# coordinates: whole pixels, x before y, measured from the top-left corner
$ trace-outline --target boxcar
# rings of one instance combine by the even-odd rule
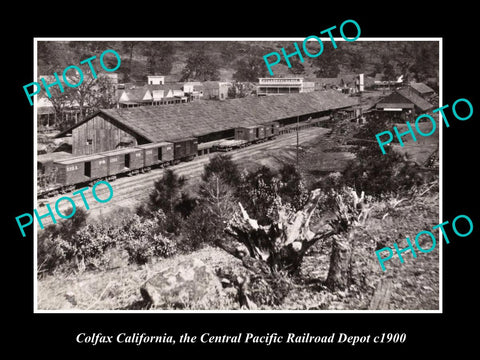
[[[64,186],[73,185],[90,181],[107,176],[107,159],[104,155],[96,154],[91,155],[86,155],[64,160],[59,160],[54,162],[54,165],[57,169],[57,182]]]
[[[265,133],[265,137],[268,138],[272,138],[279,135],[279,130],[280,126],[278,122],[273,122],[264,125]]]
[[[141,149],[135,148],[123,148],[116,150],[100,153],[107,158],[108,175],[111,176],[127,172],[138,172],[139,169],[143,168],[144,161],[143,156],[143,150]]]
[[[245,140],[249,142],[252,142],[257,140],[263,138],[264,134],[264,130],[261,126],[255,125],[254,126],[242,127],[235,128],[235,140]]]
[[[183,160],[190,160],[194,158],[197,154],[198,148],[198,142],[197,138],[186,138],[174,140],[172,142],[174,145],[174,158],[175,162]]]
[[[144,162],[143,167],[150,167],[162,164],[169,163],[173,162],[173,154],[174,144],[169,142],[161,142],[159,143],[153,143],[138,145],[137,148],[142,149]]]
[[[62,152],[52,152],[54,153],[50,153],[39,155],[37,157],[37,169],[40,173],[45,174],[51,171],[54,167],[54,163],[55,161],[64,160],[72,157],[72,153]]]

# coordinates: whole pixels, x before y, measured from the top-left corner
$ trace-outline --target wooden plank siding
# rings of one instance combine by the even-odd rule
[[[108,121],[99,114],[90,120],[72,130],[72,143],[73,155],[88,155],[116,149],[125,147],[129,147],[138,145],[137,139],[131,134]],[[91,144],[88,143],[90,139]]]

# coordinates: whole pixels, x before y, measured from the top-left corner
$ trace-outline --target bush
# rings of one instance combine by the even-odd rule
[[[224,236],[223,231],[227,222],[233,214],[235,205],[234,191],[233,187],[216,174],[212,174],[201,183],[199,190],[198,206],[193,211],[185,220],[182,227],[182,247],[184,251],[192,251],[198,249],[204,244],[214,244],[216,240]]]
[[[128,254],[129,263],[143,264],[149,261],[154,257],[170,257],[176,253],[176,244],[162,234],[165,224],[166,218],[162,211],[158,211],[151,214],[150,218],[145,218],[135,215],[123,220],[119,225],[109,221],[96,222],[81,226],[73,232],[72,223],[54,228],[49,228],[48,232],[39,237],[38,250],[38,273],[52,273],[56,271],[67,271],[89,269],[104,269],[110,261],[109,249],[125,250]]]
[[[270,220],[268,216],[270,208],[275,205],[276,198],[281,197],[282,203],[291,205],[293,209],[298,209],[302,208],[308,198],[308,193],[301,175],[293,165],[286,164],[276,173],[269,168],[264,166],[251,173],[242,174],[242,180],[237,192],[237,196],[249,214],[258,220],[260,224],[266,224]]]
[[[160,211],[155,213],[155,217],[147,219],[142,218],[136,215],[131,218],[124,221],[124,224],[119,233],[118,241],[124,249],[128,252],[131,263],[144,264],[154,257],[170,257],[176,253],[176,247],[174,243],[160,233],[159,222],[165,221],[165,215]]]
[[[191,198],[188,194],[183,191],[186,181],[184,177],[178,176],[171,169],[167,169],[162,178],[154,182],[154,188],[150,194],[148,203],[137,208],[136,213],[143,217],[149,217],[158,210],[162,210],[165,215],[165,231],[179,235],[182,219],[186,217],[192,212],[196,205],[195,200]]]

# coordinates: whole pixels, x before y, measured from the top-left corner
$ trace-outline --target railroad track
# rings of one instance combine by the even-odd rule
[[[94,218],[100,215],[104,215],[121,207],[134,207],[139,205],[147,198],[153,186],[154,182],[162,177],[165,169],[153,169],[151,172],[128,177],[119,178],[114,181],[110,182],[114,193],[113,197],[108,203],[100,203],[94,200],[91,189],[84,193],[85,197],[90,209],[88,210],[89,218]],[[227,152],[237,164],[245,163],[249,158],[264,157],[269,156],[266,150],[273,150],[289,146],[296,145],[296,132],[280,135],[274,140],[252,145],[248,147]],[[202,156],[189,162],[185,162],[167,168],[174,170],[177,175],[184,176],[190,184],[195,183],[200,177],[203,171],[205,164],[209,162],[210,156],[214,156],[216,153]],[[71,192],[59,195],[38,201],[36,208],[40,215],[46,213],[46,207],[40,204],[48,203],[54,212],[54,205],[59,198],[63,196],[72,197],[75,201],[76,207],[86,209],[80,195],[74,195]],[[313,127],[299,132],[299,143],[304,143],[313,139],[319,135],[326,134],[330,129]],[[108,189],[104,186],[99,186],[96,190],[97,196],[101,199],[106,199],[109,195]],[[60,212],[64,214],[68,214],[70,205],[69,201],[61,201],[59,208]],[[42,219],[44,226],[52,223],[51,217]],[[38,229],[41,228],[37,223]]]

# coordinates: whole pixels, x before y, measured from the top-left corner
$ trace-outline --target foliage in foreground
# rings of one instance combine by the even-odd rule
[[[115,262],[123,264],[143,264],[156,257],[169,257],[176,253],[176,244],[162,233],[165,225],[165,216],[160,210],[147,219],[136,215],[124,219],[118,224],[107,221],[77,224],[75,228],[68,227],[69,221],[56,225],[52,225],[45,229],[38,239],[38,273],[51,273],[55,271],[66,271],[100,270],[112,267]]]

